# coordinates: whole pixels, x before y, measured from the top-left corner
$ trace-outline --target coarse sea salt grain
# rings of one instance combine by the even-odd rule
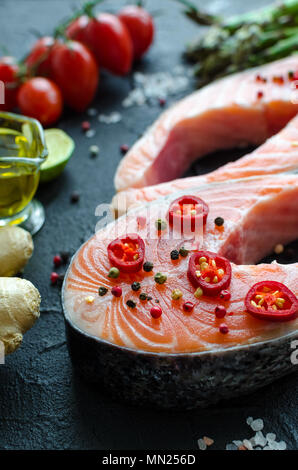
[[[188,68],[182,67],[176,67],[170,72],[160,72],[152,74],[145,74],[137,72],[133,74],[133,88],[122,102],[123,107],[140,106],[144,105],[152,100],[161,98],[166,99],[169,95],[174,95],[187,89],[189,85],[191,74]]]
[[[233,451],[239,449],[237,448],[239,447],[234,444],[227,444],[226,446],[226,450]]]
[[[93,117],[97,115],[98,111],[97,112],[96,108],[89,108],[87,111],[87,115],[91,117]]]
[[[90,130],[86,131],[85,135],[87,138],[91,138],[95,136],[96,132],[94,129],[88,129]]]
[[[249,439],[245,439],[242,441],[238,440],[234,440],[230,443],[226,444],[226,450],[283,450],[287,450],[287,445],[285,441],[276,442],[276,433],[267,433],[266,436],[263,434],[262,430],[264,426],[264,423],[262,419],[254,419],[251,417],[246,418],[246,423],[256,432],[255,436],[254,436]]]
[[[261,419],[255,419],[257,420],[253,420],[250,425],[253,431],[261,431],[263,429],[264,425],[263,420]]]
[[[198,439],[197,444],[198,442],[198,446],[200,450],[205,450],[207,449],[207,445],[205,441],[203,440],[205,439]]]
[[[251,440],[245,439],[243,441],[243,445],[249,450],[253,450],[253,447],[251,442],[249,441]]]
[[[275,441],[276,439],[276,434],[272,433],[267,433],[266,436],[267,441]]]
[[[122,119],[122,115],[118,112],[114,111],[107,115],[105,114],[100,114],[98,117],[98,121],[107,124],[114,124],[120,122]]]

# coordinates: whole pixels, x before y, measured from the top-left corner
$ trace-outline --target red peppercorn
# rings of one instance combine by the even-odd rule
[[[62,263],[62,259],[60,255],[55,255],[57,256],[54,256],[53,260],[53,264],[57,267],[59,267]]]
[[[59,278],[59,274],[55,272],[52,272],[50,278],[51,282],[53,285],[56,284]]]
[[[229,301],[231,297],[231,295],[230,291],[226,290],[222,290],[219,295],[220,299],[224,300],[225,301]]]
[[[112,286],[111,292],[113,296],[117,297],[121,297],[122,293],[122,288],[118,286],[114,286],[113,288]]]
[[[150,311],[151,316],[156,319],[160,317],[162,314],[162,310],[160,306],[156,305],[157,306],[153,306]]]
[[[124,154],[129,150],[129,146],[127,144],[123,144],[120,146],[120,150],[122,154]]]
[[[190,302],[186,302],[183,304],[183,308],[185,312],[191,312],[193,309],[195,305],[193,304],[195,303]]]
[[[222,318],[226,315],[227,311],[226,313],[226,308],[224,306],[218,305],[220,306],[216,306],[215,310],[215,314],[217,318]]]
[[[257,99],[261,99],[264,95],[265,94],[261,91],[258,91],[257,94]]]
[[[219,329],[220,333],[225,334],[226,334],[230,331],[229,330],[228,326],[224,323],[222,323],[221,325],[220,323]]]
[[[81,123],[81,127],[84,132],[88,131],[91,127],[91,125],[89,121],[84,121]]]

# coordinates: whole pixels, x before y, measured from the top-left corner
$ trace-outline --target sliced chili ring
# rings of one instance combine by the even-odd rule
[[[246,295],[245,302],[245,306],[248,313],[259,319],[273,321],[279,321],[279,322],[292,320],[298,315],[298,300],[295,294],[282,283],[275,281],[263,281],[253,285]]]
[[[191,231],[194,231],[198,227],[201,220],[202,220],[204,225],[206,224],[207,218],[209,211],[209,207],[206,202],[199,198],[191,195],[187,195],[176,199],[171,204],[168,212],[168,216],[169,224],[180,229],[190,228]]]
[[[215,253],[203,250],[195,253],[189,258],[188,277],[194,287],[201,287],[205,295],[214,296],[218,295],[222,290],[227,288],[230,285],[232,272],[230,261],[225,258]]]
[[[143,240],[139,235],[132,233],[134,234],[127,234],[114,240],[109,244],[107,249],[108,255],[110,261],[113,266],[118,268],[121,272],[125,273],[129,273],[138,272],[142,268],[144,260],[145,252],[145,245]]]

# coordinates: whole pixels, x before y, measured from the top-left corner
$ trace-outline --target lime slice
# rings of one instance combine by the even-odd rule
[[[73,139],[63,131],[59,129],[53,128],[45,130],[45,138],[46,144],[48,151],[48,156],[45,162],[41,165],[40,182],[46,182],[50,181],[60,175],[73,153],[75,146]]]

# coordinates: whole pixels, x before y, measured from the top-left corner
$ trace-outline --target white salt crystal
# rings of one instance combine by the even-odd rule
[[[253,450],[253,447],[250,441],[251,440],[245,439],[243,441],[243,445],[249,450]]]
[[[255,436],[254,441],[255,439],[255,445],[259,445],[263,447],[267,444],[267,439],[263,434],[261,431],[258,431]]]
[[[97,115],[97,111],[98,112],[95,108],[89,108],[87,111],[88,116],[92,117]]]
[[[280,441],[278,444],[278,450],[286,450],[287,448],[287,446],[285,442],[284,441]]]
[[[263,420],[261,419],[257,419],[253,421],[252,421],[250,425],[254,432],[255,431],[261,431],[263,429],[264,425]]]
[[[118,112],[113,112],[108,115],[102,114],[101,113],[98,117],[98,121],[107,124],[113,124],[118,122],[121,121],[122,117],[122,115]]]
[[[226,446],[226,450],[232,451],[237,450],[237,446],[234,444],[227,444]]]
[[[95,136],[96,132],[94,129],[88,129],[90,130],[86,131],[85,135],[87,138],[91,138]]]
[[[198,446],[200,450],[206,450],[207,448],[207,446],[204,440],[202,439],[198,439],[197,444],[198,442]]]
[[[253,418],[252,417],[248,417],[246,421],[246,423],[250,426],[253,421]]]
[[[242,441],[238,440],[233,440],[233,442],[232,440],[233,444],[237,446],[238,447],[242,445]]]
[[[267,433],[266,437],[267,441],[275,441],[276,438],[276,434],[272,433]]]

